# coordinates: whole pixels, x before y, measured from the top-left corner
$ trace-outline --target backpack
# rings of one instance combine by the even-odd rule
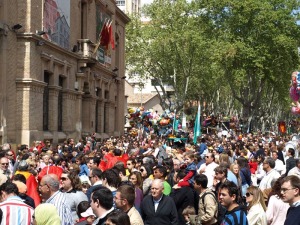
[[[204,193],[201,197],[203,206],[204,204],[204,200],[205,196],[209,194],[213,196],[215,200],[218,205],[217,212],[215,216],[215,217],[217,220],[217,224],[220,225],[225,217],[226,212],[226,208],[221,205],[217,199],[214,193],[212,192],[208,192]],[[204,211],[206,212],[206,210],[204,207]]]

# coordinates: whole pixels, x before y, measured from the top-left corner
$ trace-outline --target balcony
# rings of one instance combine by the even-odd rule
[[[77,47],[76,52],[73,48],[73,51],[78,53],[81,56],[85,58],[94,58],[96,57],[96,53],[94,53],[95,47],[97,46],[93,42],[88,39],[78,39],[77,42]],[[74,48],[76,48],[75,45]]]

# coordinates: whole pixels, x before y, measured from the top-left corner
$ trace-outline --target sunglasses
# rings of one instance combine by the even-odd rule
[[[63,181],[66,181],[68,179],[65,177],[61,177],[62,182]]]
[[[5,154],[8,156],[13,156],[13,154]]]
[[[144,172],[144,169],[140,169],[140,172]]]
[[[246,197],[251,197],[249,196],[254,194],[253,193],[247,192],[246,195]]]

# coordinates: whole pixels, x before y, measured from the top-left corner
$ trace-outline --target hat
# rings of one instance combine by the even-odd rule
[[[92,209],[90,206],[86,211],[80,214],[81,216],[85,218],[91,216],[95,216],[95,214],[94,214]]]
[[[26,171],[27,170],[29,166],[27,162],[25,161],[27,160],[22,160],[19,162],[18,169],[18,170],[22,171]]]
[[[27,192],[27,188],[26,184],[22,183],[24,182],[16,181],[12,181],[12,183],[16,184],[16,185],[18,188],[19,193],[25,194]]]

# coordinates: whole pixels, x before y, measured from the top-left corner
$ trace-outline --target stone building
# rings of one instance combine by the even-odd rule
[[[124,60],[125,42],[125,26],[130,20],[116,5],[115,0],[0,0],[0,143],[25,144],[31,145],[34,140],[47,140],[53,143],[58,143],[70,137],[77,139],[95,132],[98,138],[122,135],[124,131],[125,96],[124,91],[125,64]],[[103,27],[108,30],[110,24],[109,42],[106,47],[98,46],[100,33],[104,38]]]

